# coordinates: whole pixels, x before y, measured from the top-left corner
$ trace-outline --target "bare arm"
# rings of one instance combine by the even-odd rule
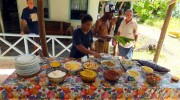
[[[95,48],[93,47],[93,43],[91,43],[90,48],[90,50],[95,51]]]
[[[139,35],[135,35],[134,41],[137,42],[138,36]]]
[[[94,55],[96,57],[101,57],[100,54],[95,52],[91,50],[89,50],[82,45],[77,45],[79,46],[76,46],[78,50],[82,52],[82,53]]]
[[[22,19],[21,24],[21,33],[19,34],[23,35],[24,33],[24,29],[26,24],[26,20]]]
[[[98,33],[101,22],[98,20],[97,22],[96,20],[95,26],[93,30],[93,33],[95,34],[93,34],[95,38],[99,38],[100,37]]]

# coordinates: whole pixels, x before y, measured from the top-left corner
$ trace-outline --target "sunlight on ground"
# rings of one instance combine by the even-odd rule
[[[0,69],[0,75],[11,75],[15,70],[16,69]]]

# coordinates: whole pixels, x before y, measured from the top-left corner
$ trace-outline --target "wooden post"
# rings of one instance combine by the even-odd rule
[[[37,0],[37,4],[38,16],[38,25],[40,37],[40,42],[42,49],[44,58],[45,57],[49,57],[48,52],[48,50],[46,40],[45,23],[44,25],[44,10],[43,3],[44,5],[44,0]]]
[[[161,33],[158,43],[154,57],[153,61],[157,63],[158,61],[158,60],[160,53],[164,40],[166,33],[167,29],[171,16],[173,9],[176,3],[174,1],[174,3],[169,5],[168,10],[166,14],[166,18],[165,18],[163,26],[161,30]]]

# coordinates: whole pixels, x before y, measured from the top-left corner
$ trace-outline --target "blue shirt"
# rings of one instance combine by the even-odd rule
[[[37,9],[35,6],[31,11],[27,6],[25,9],[24,7],[22,14],[21,19],[26,20],[27,23],[29,28],[30,33],[33,33],[38,34],[39,33],[38,30],[38,20],[37,13]]]
[[[81,45],[82,45],[86,48],[88,49],[91,45],[92,42],[93,44],[93,35],[92,31],[90,31],[86,34],[83,33],[80,28],[76,29],[73,33],[72,43],[73,43],[70,54],[70,57],[75,58],[80,58],[88,54],[85,54],[78,50],[76,46]]]

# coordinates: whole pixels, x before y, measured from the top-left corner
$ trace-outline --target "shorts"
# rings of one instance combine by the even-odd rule
[[[123,56],[127,59],[132,59],[133,53],[133,47],[127,48],[125,48],[119,45],[119,56]]]
[[[99,53],[108,53],[109,43],[108,41],[104,41],[99,39],[95,41],[95,51]]]

